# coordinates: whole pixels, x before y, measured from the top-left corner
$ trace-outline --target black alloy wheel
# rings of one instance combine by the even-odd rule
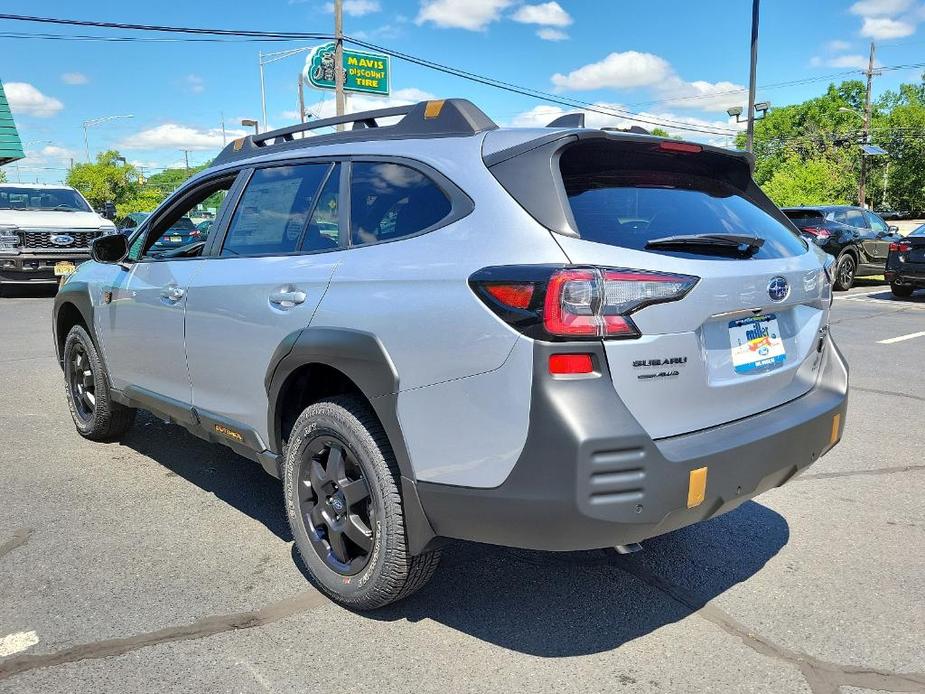
[[[67,363],[67,382],[75,413],[84,423],[89,423],[93,420],[96,407],[95,381],[91,361],[83,344],[75,342],[71,349]]]
[[[321,435],[306,447],[298,485],[298,503],[312,548],[331,570],[345,576],[355,575],[367,566],[376,540],[374,530],[376,513],[366,478],[352,450],[342,440],[330,435]]]
[[[847,290],[852,287],[856,268],[856,264],[853,257],[849,254],[845,254],[838,263],[836,270],[836,288],[840,290]]]

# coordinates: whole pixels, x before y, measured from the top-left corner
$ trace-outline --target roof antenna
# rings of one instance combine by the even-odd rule
[[[585,113],[580,112],[578,113],[570,113],[561,116],[548,123],[546,127],[579,128],[585,128]]]

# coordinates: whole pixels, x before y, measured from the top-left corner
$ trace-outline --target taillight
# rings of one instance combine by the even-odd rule
[[[831,232],[825,228],[817,227],[804,227],[802,231],[821,240],[827,239],[831,236]]]
[[[912,247],[910,242],[891,242],[889,246],[889,251],[894,252],[902,253],[906,253],[910,252]]]
[[[195,229],[190,231],[188,235],[191,237],[198,237],[202,234],[201,233],[198,229]]]
[[[482,269],[470,278],[470,285],[490,308],[513,327],[536,339],[552,339],[637,338],[641,333],[629,315],[647,305],[682,299],[699,280],[694,276],[636,270],[589,267],[521,266],[503,266]]]

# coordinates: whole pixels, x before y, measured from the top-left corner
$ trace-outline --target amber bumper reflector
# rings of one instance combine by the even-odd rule
[[[707,478],[707,466],[690,471],[689,477],[689,486],[687,504],[687,508],[692,508],[701,504],[705,498],[705,494]]]

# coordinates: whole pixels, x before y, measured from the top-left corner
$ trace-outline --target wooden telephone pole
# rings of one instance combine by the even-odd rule
[[[870,143],[871,110],[872,84],[874,75],[875,53],[875,45],[873,40],[870,45],[869,65],[866,74],[867,79],[866,84],[866,93],[864,111],[864,123],[862,136],[864,146]],[[866,152],[862,148],[861,159],[861,165],[859,181],[859,207],[866,207],[867,156]]]

